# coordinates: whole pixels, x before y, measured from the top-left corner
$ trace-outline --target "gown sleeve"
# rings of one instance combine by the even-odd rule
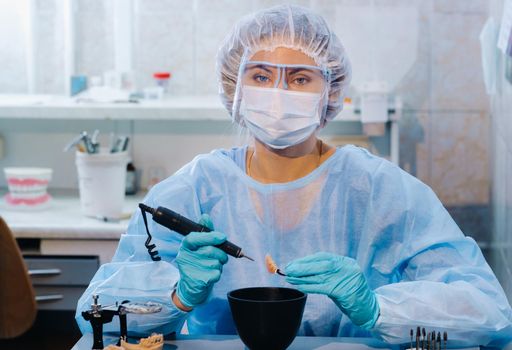
[[[156,249],[163,260],[156,262],[152,261],[145,246],[147,236],[146,231],[140,210],[137,209],[131,219],[126,234],[122,235],[117,249],[112,261],[101,266],[91,281],[88,287],[78,302],[75,318],[82,333],[92,332],[91,324],[83,319],[81,312],[89,309],[95,294],[99,296],[99,304],[108,305],[127,300],[134,302],[141,302],[154,301],[163,305],[163,309],[158,313],[141,315],[127,314],[128,330],[131,335],[145,336],[154,332],[166,334],[180,331],[184,323],[188,313],[182,311],[175,306],[171,298],[174,287],[179,279],[179,272],[173,263],[179,249],[180,243],[183,237],[156,223],[151,218],[151,214],[147,214],[149,230],[153,237],[152,243],[156,243]],[[199,220],[201,214],[195,189],[190,180],[190,175],[186,167],[174,175],[153,187],[143,201],[147,205],[153,207],[164,206],[190,218]],[[104,325],[104,332],[119,333],[119,324],[118,317],[114,317],[112,322]]]
[[[501,346],[512,340],[512,311],[503,290],[474,240],[469,237],[465,237],[432,190],[421,182],[385,160],[375,172],[370,201],[373,230],[380,230],[380,240],[374,240],[373,267],[385,274],[392,274],[395,283],[385,284],[375,289],[380,308],[380,315],[372,332],[377,336],[390,343],[406,343],[410,341],[410,330],[420,326],[432,331],[447,331],[451,344]]]

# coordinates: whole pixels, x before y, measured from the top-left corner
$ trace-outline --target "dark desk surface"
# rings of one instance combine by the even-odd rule
[[[346,349],[355,350],[382,349],[387,349],[398,350],[399,346],[392,346],[371,338],[348,338],[314,337],[297,337],[287,350],[342,350]],[[244,350],[245,348],[238,336],[215,335],[193,336],[179,335],[176,340],[166,340],[164,350],[193,350],[197,349],[218,350]],[[71,350],[90,350],[92,346],[92,334],[84,334]],[[116,337],[104,336],[104,346],[118,342]],[[130,338],[129,343],[136,343],[136,341]],[[476,348],[467,348],[470,349],[478,349]]]
[[[287,350],[317,350],[346,349],[357,350],[380,349],[400,349],[397,347],[392,347],[377,340],[371,339],[337,338],[321,337],[297,337]],[[245,346],[237,336],[214,335],[196,336],[179,335],[176,340],[166,340],[164,350],[193,350],[197,349],[218,350],[244,350]],[[90,350],[92,345],[92,334],[85,334],[71,350]],[[104,346],[116,343],[117,339],[113,337],[104,336]],[[130,343],[135,343],[135,340],[129,340]]]

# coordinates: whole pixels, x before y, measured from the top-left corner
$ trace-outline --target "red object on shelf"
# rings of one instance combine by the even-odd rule
[[[6,202],[10,205],[14,206],[21,205],[25,205],[31,207],[35,207],[39,205],[43,204],[47,202],[51,199],[51,196],[47,193],[37,197],[31,198],[18,198],[14,197],[9,193],[7,193],[4,198]]]
[[[155,72],[154,74],[153,72],[153,77],[157,79],[169,79],[171,77],[171,73],[169,72]]]

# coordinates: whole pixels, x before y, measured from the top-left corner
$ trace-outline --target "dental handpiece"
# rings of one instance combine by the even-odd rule
[[[191,232],[211,232],[211,229],[203,225],[201,225],[167,208],[159,206],[155,209],[145,205],[143,203],[139,203],[139,207],[144,210],[151,213],[154,221],[184,236],[188,235]],[[224,243],[215,246],[227,254],[236,258],[246,258],[252,261],[255,261],[253,259],[243,253],[242,249],[233,243],[226,241]]]

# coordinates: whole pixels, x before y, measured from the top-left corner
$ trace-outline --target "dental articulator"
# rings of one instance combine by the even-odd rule
[[[163,307],[159,304],[154,302],[138,303],[132,303],[127,300],[112,305],[104,306],[98,303],[98,295],[93,295],[93,303],[90,310],[84,311],[82,312],[82,316],[85,320],[90,322],[93,330],[93,341],[92,350],[104,349],[103,338],[103,325],[112,322],[114,316],[118,316],[120,325],[120,337],[117,345],[119,346],[122,342],[126,343],[128,338],[127,321],[127,314],[148,314],[160,312]]]

